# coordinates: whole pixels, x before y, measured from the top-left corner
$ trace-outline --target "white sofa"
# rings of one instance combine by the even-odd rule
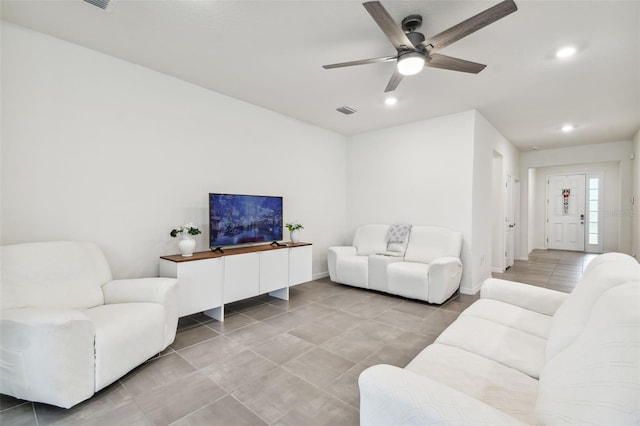
[[[47,242],[3,246],[0,251],[1,275],[0,300],[0,393],[27,400],[46,403],[68,408],[88,398],[167,347],[174,340],[177,326],[177,280],[168,278],[148,278],[113,280],[108,263],[97,244],[82,242]]]
[[[588,266],[580,282],[571,294],[504,280],[488,279],[481,288],[481,299],[464,311],[434,342],[415,357],[404,369],[387,365],[372,366],[359,377],[361,425],[489,424],[493,425],[540,424],[575,424],[640,425],[640,267],[634,258],[618,253],[610,253],[596,257]]]
[[[412,226],[407,240],[405,244],[391,248],[388,238],[390,225],[371,224],[361,226],[357,229],[352,246],[337,246],[328,248],[328,267],[331,280],[339,283],[376,290],[437,304],[443,303],[456,292],[460,285],[462,273],[462,263],[460,259],[462,244],[462,233],[441,227],[435,226]]]

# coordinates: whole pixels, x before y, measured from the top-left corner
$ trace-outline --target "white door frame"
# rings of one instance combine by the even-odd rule
[[[514,235],[513,254],[513,259],[520,259],[520,196],[520,180],[516,178],[513,185],[513,202],[514,206],[513,213],[513,221],[514,227],[511,229]]]

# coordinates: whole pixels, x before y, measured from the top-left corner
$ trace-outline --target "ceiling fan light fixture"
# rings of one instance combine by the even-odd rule
[[[418,73],[424,68],[425,62],[425,57],[423,53],[417,52],[409,52],[400,55],[398,59],[397,65],[397,69],[400,74],[407,76],[414,75]]]

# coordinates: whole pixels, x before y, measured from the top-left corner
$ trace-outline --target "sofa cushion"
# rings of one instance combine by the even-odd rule
[[[386,238],[389,225],[371,224],[358,227],[353,242],[353,246],[356,246],[357,254],[361,256],[366,256],[382,252],[387,250],[387,242]]]
[[[164,309],[162,305],[154,303],[123,303],[98,306],[82,312],[92,320],[95,330],[95,390],[97,391],[112,383],[140,364],[164,349]]]
[[[598,424],[623,425],[640,424],[640,281],[631,282],[619,285],[604,292],[594,305],[579,335],[563,350],[545,364],[540,376],[539,397],[536,406],[537,416],[547,424]]]
[[[602,259],[598,258],[594,259],[595,264],[587,269],[581,280],[569,297],[559,308],[553,317],[549,340],[546,351],[546,360],[551,359],[573,342],[582,331],[590,315],[593,306],[604,292],[618,285],[640,277],[640,266],[632,257],[618,253],[615,261],[611,263],[611,255]]]
[[[387,286],[390,292],[405,297],[423,300],[428,300],[429,281],[428,276],[429,264],[404,261],[402,262],[392,263],[387,266]]]
[[[538,391],[538,381],[523,373],[492,360],[464,350],[451,346],[434,343],[426,348],[420,353],[407,365],[406,369],[427,377],[456,389],[520,420],[529,424],[535,424],[536,420],[533,413]]]
[[[462,233],[445,228],[433,226],[413,226],[411,229],[409,240],[405,255],[405,260],[409,262],[431,263],[434,260],[441,257],[460,257],[462,242]]]
[[[515,328],[482,318],[473,316],[461,315],[437,338],[435,342],[456,347],[495,361],[507,366],[518,370],[534,378],[538,378],[544,362],[544,352],[547,340]]]
[[[541,338],[547,339],[551,328],[552,316],[543,314],[536,312],[500,301],[489,299],[482,299],[477,301],[461,313],[461,316],[479,317],[490,321],[514,328]]]
[[[72,309],[83,309],[103,304],[104,300],[101,285],[112,279],[109,266],[101,250],[96,244],[87,242],[43,242],[3,246],[0,250],[0,258],[2,282],[1,291],[1,309],[9,309],[27,307],[42,307]]]

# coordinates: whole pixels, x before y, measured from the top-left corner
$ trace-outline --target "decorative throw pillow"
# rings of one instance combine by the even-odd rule
[[[408,242],[408,238],[411,227],[411,225],[407,224],[394,224],[389,227],[387,235],[387,251],[393,252],[404,253]]]

